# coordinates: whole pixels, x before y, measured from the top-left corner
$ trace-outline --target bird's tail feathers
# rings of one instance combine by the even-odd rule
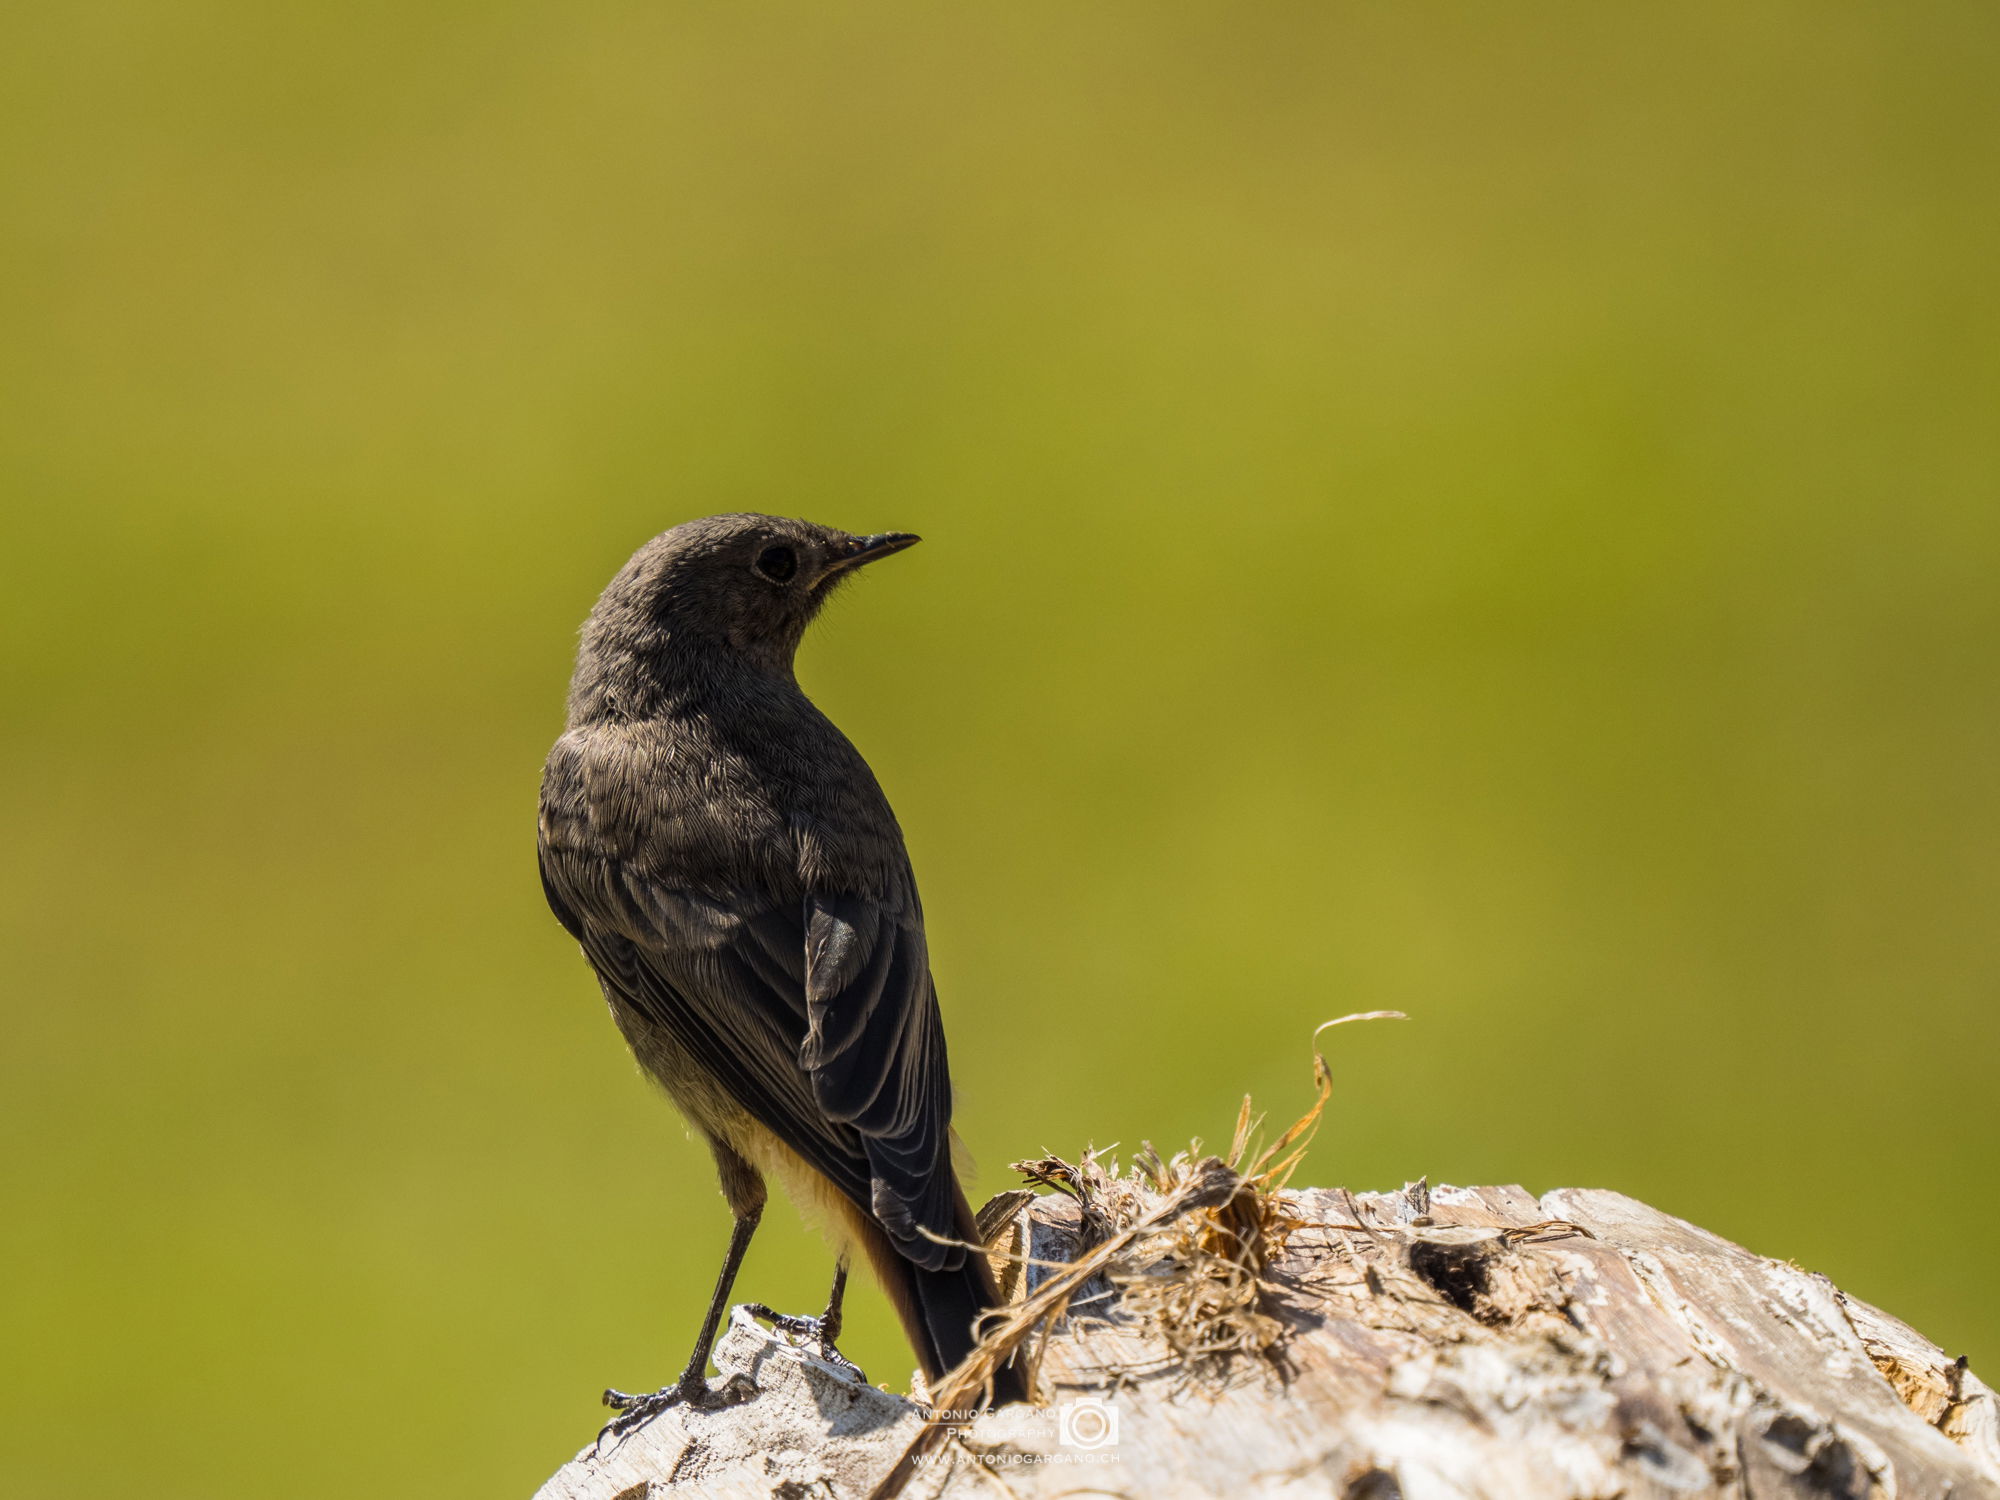
[[[902,1256],[877,1226],[864,1221],[857,1236],[902,1323],[930,1385],[934,1390],[942,1377],[963,1362],[977,1344],[977,1326],[982,1316],[1002,1305],[999,1287],[984,1253],[968,1250],[958,1268],[933,1270],[919,1266]],[[996,1368],[993,1378],[993,1400],[999,1404],[1028,1399],[1029,1391],[1016,1357]],[[960,1239],[973,1246],[979,1243],[972,1213],[960,1189],[953,1187]]]

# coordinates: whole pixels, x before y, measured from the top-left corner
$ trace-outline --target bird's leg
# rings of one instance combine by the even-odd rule
[[[782,1314],[763,1304],[745,1304],[744,1311],[771,1323],[776,1332],[813,1339],[817,1356],[865,1384],[867,1380],[864,1372],[837,1349],[836,1342],[842,1327],[842,1307],[848,1271],[845,1255],[838,1260],[826,1308],[819,1318]]]
[[[749,1212],[737,1215],[729,1247],[689,1363],[675,1383],[656,1392],[637,1394],[608,1389],[603,1393],[604,1404],[622,1413],[600,1430],[599,1441],[607,1434],[618,1436],[647,1421],[669,1407],[682,1404],[698,1409],[711,1410],[741,1403],[757,1393],[754,1383],[739,1371],[718,1388],[710,1388],[705,1375],[715,1337],[733,1285],[761,1215],[761,1203]]]

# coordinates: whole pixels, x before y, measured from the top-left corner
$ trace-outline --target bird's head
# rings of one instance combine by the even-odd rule
[[[655,537],[639,549],[605,589],[585,626],[571,709],[644,710],[639,700],[675,673],[741,666],[786,676],[805,629],[833,591],[863,565],[911,546],[920,538],[901,532],[858,535],[806,521],[755,514],[728,514],[686,522]]]

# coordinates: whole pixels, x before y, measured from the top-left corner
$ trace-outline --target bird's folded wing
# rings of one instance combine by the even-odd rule
[[[669,1033],[737,1102],[857,1204],[870,1211],[906,1258],[936,1269],[961,1264],[963,1249],[934,1240],[959,1234],[948,1148],[950,1094],[943,1037],[914,890],[882,900],[812,893],[782,906],[743,891],[693,894],[621,863],[544,849],[542,873],[554,907],[617,999]]]
[[[809,895],[805,904],[805,994],[809,1025],[800,1057],[824,1112],[859,1129],[870,1164],[872,1209],[904,1257],[933,1269],[955,1268],[963,1262],[964,1248],[929,1237],[957,1237],[955,1182],[949,1164],[950,1083],[943,1032],[913,889],[896,908],[848,895]]]

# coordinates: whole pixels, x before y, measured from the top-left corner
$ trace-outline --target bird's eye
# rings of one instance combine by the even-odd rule
[[[795,551],[789,546],[780,544],[767,547],[760,552],[755,561],[755,569],[766,578],[779,583],[788,582],[796,573],[798,564]]]

